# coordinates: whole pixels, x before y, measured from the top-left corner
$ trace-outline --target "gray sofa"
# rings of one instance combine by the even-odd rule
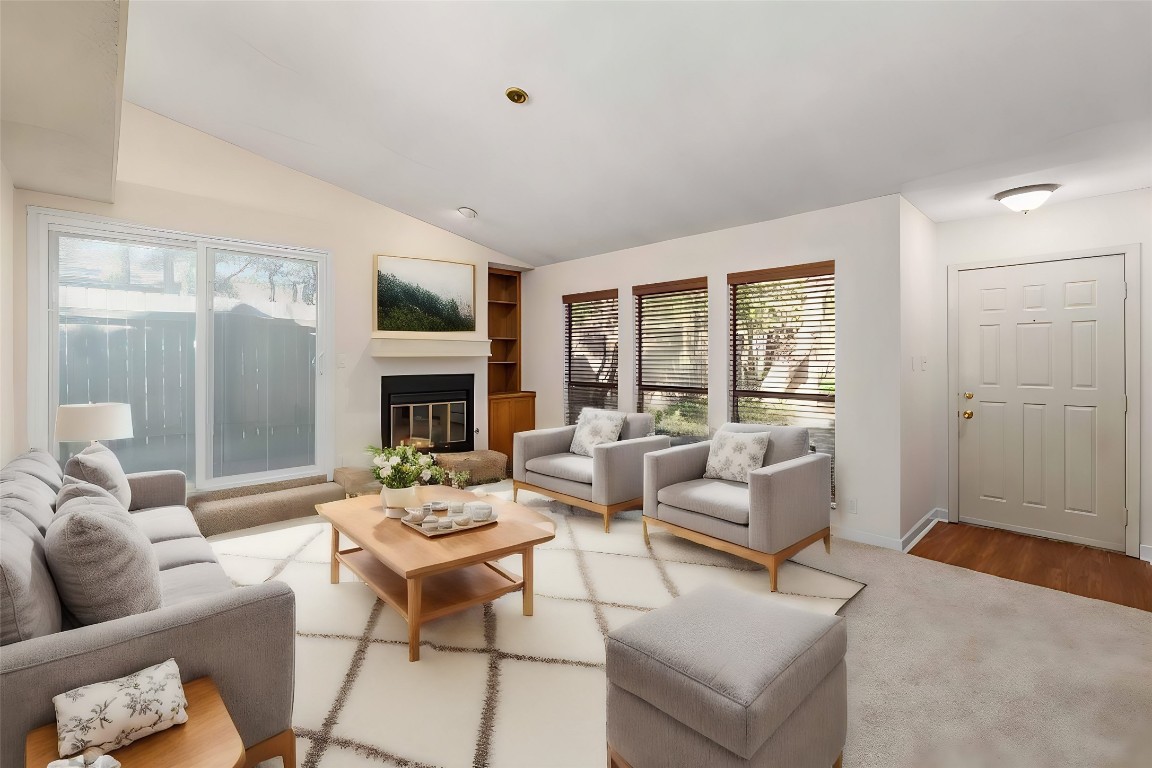
[[[162,605],[159,609],[87,626],[77,626],[61,605],[45,556],[45,532],[53,524],[56,498],[64,478],[58,462],[45,451],[29,451],[0,469],[0,555],[4,559],[0,580],[0,630],[3,640],[0,656],[0,765],[23,766],[26,732],[56,719],[51,697],[82,685],[117,678],[173,657],[185,681],[209,675],[217,685],[247,750],[247,766],[278,755],[290,766],[295,766],[295,741],[291,730],[294,684],[294,593],[280,581],[236,588],[216,560],[185,504],[186,482],[181,472],[154,472],[129,475],[132,518],[151,542],[161,570]]]
[[[569,452],[577,425],[515,433],[513,440],[513,475],[514,501],[520,489],[539,493],[569,504],[603,515],[605,532],[609,531],[611,516],[620,511],[640,508],[643,503],[643,463],[645,454],[669,447],[670,437],[653,434],[654,422],[652,414],[631,413],[626,416],[618,441],[595,446],[592,457],[577,455]]]

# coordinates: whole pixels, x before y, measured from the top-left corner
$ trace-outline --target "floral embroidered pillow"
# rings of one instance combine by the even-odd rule
[[[748,484],[748,476],[752,471],[761,468],[769,443],[769,432],[741,433],[721,431],[716,433],[711,442],[704,478],[729,480]]]
[[[64,757],[87,750],[93,750],[103,754],[170,727],[187,722],[187,703],[176,662],[170,659],[162,663],[118,679],[77,688],[52,698],[56,712],[59,756]]]
[[[617,441],[624,425],[627,416],[625,412],[588,408],[583,408],[579,416],[577,426],[570,448],[570,453],[591,457],[594,446]]]

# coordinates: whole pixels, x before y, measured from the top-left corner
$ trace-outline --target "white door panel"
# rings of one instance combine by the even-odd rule
[[[1122,255],[960,271],[958,283],[958,367],[960,390],[957,412],[971,411],[971,418],[959,421],[959,516],[962,521],[990,525],[1123,551],[1125,542],[1124,261]]]

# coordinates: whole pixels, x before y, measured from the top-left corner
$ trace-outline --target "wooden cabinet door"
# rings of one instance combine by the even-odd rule
[[[513,435],[517,432],[535,429],[535,392],[522,392],[512,395],[503,395],[489,397],[489,449],[501,452],[508,457],[510,466],[513,450]]]

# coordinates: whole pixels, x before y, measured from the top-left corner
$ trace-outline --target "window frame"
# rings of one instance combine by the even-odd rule
[[[643,349],[644,345],[643,332],[643,301],[645,297],[659,295],[669,295],[678,293],[701,292],[705,300],[703,316],[706,335],[706,344],[711,344],[710,312],[710,297],[707,275],[702,277],[692,278],[633,286],[635,342],[634,357],[634,396],[637,413],[646,413],[644,406],[644,393],[650,392],[679,393],[704,396],[706,403],[710,402],[708,369],[710,365],[709,358],[705,356],[705,384],[701,387],[670,385],[645,385],[643,381]],[[707,433],[711,431],[706,418],[703,425]]]
[[[829,395],[769,390],[754,390],[736,389],[739,379],[737,347],[738,340],[737,325],[737,309],[738,287],[745,285],[813,277],[833,277],[833,292],[835,292],[835,261],[825,261],[727,274],[727,281],[729,289],[728,312],[728,413],[732,422],[739,423],[738,400],[744,398],[805,401],[809,402],[830,403],[835,410],[835,392]],[[837,329],[834,315],[833,320],[833,334]]]
[[[570,394],[572,383],[570,377],[572,361],[572,326],[571,321],[572,305],[582,303],[615,301],[617,344],[615,374],[613,382],[577,382],[578,386],[615,392],[616,400],[616,408],[619,408],[620,388],[619,348],[620,332],[619,289],[606,289],[604,290],[562,295],[562,301],[564,308],[564,339],[563,404],[565,425],[575,424],[571,419]]]
[[[334,466],[333,378],[329,363],[333,335],[332,262],[330,251],[218,237],[148,226],[95,215],[34,206],[27,210],[28,353],[27,358],[27,429],[29,445],[43,446],[57,456],[59,446],[53,438],[53,423],[59,399],[59,306],[59,266],[51,251],[52,233],[134,241],[144,244],[191,249],[196,251],[196,272],[195,433],[196,476],[187,478],[197,490],[212,490],[331,473]],[[307,260],[317,263],[316,396],[315,462],[311,465],[215,478],[209,478],[212,419],[209,385],[212,380],[212,271],[209,251],[219,249]]]

